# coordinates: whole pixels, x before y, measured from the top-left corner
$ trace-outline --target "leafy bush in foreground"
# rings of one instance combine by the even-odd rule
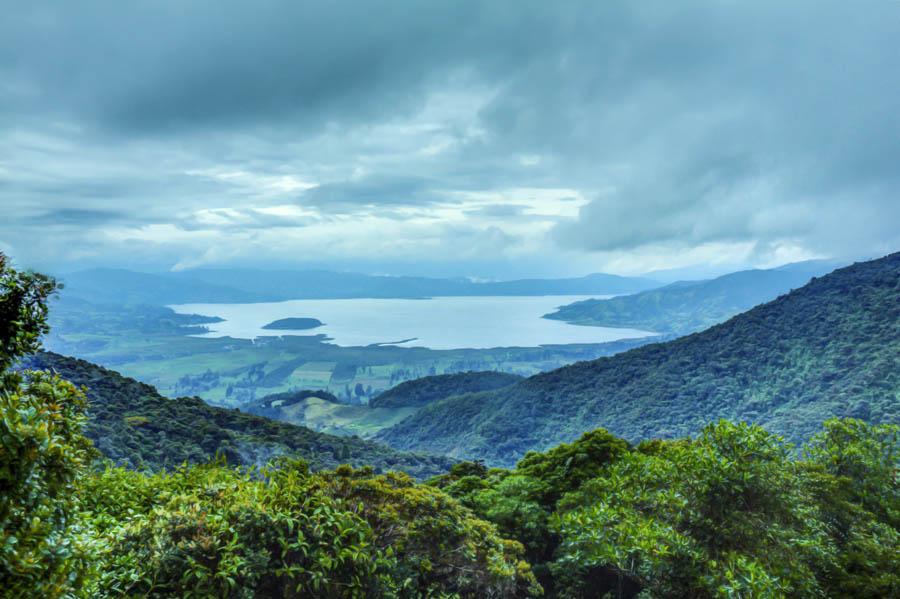
[[[218,464],[186,467],[174,473],[148,476],[113,467],[86,480],[82,496],[98,536],[105,540],[104,567],[88,590],[91,595],[107,596],[125,593],[161,597],[191,595],[223,597],[320,597],[523,596],[539,591],[526,563],[518,561],[519,543],[501,540],[491,525],[476,518],[443,493],[416,485],[408,476],[396,473],[383,476],[344,467],[333,473],[311,474],[303,461],[285,461],[259,479]]]
[[[282,458],[265,471],[239,470],[220,463],[184,466],[171,473],[146,474],[111,466],[96,472],[88,468],[94,453],[81,431],[85,397],[71,385],[45,373],[28,373],[21,386],[3,392],[0,516],[4,541],[0,555],[0,584],[7,596],[106,596],[325,597],[522,597],[541,593],[517,542],[500,539],[493,525],[479,519],[452,498],[401,473],[374,474],[371,468],[356,470],[344,465],[333,472],[311,473],[305,461]]]
[[[586,434],[576,442],[540,454],[531,452],[513,470],[487,469],[475,463],[459,463],[450,473],[429,481],[497,524],[502,534],[521,541],[548,595],[563,597],[632,597],[642,592],[654,597],[734,597],[897,596],[900,592],[900,488],[896,476],[900,447],[896,425],[873,426],[853,419],[831,419],[806,447],[803,461],[785,440],[753,425],[721,422],[707,426],[697,439],[646,442],[632,449],[602,430]]]

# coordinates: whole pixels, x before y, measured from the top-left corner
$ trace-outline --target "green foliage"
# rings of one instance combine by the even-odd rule
[[[370,401],[370,407],[420,407],[441,399],[455,395],[499,389],[509,386],[522,379],[521,376],[500,372],[484,371],[486,372],[469,372],[429,376],[402,383],[382,393]]]
[[[511,465],[529,450],[544,450],[600,426],[629,441],[697,435],[710,420],[752,421],[797,443],[810,438],[829,417],[852,417],[875,423],[900,424],[900,252],[886,257],[840,269],[786,295],[700,333],[536,375],[501,390],[448,398],[434,403],[376,436],[397,448],[434,452],[466,459],[483,459],[493,465]]]
[[[548,570],[560,538],[551,530],[549,523],[558,501],[563,495],[600,475],[610,464],[628,451],[629,445],[601,428],[586,434],[571,444],[563,444],[544,453],[529,452],[512,472],[500,469],[487,470],[481,463],[465,462],[454,465],[448,474],[433,478],[428,483],[439,487],[475,511],[478,515],[495,524],[503,535],[520,540],[526,549],[526,556],[546,589],[553,590],[553,579]]]
[[[572,444],[562,444],[543,453],[535,452],[528,452],[517,465],[517,471],[524,475],[541,481],[545,487],[540,496],[541,504],[552,508],[563,494],[580,487],[582,483],[596,477],[610,464],[628,451],[630,445],[621,439],[617,438],[604,429],[597,429],[584,434]]]
[[[812,437],[805,449],[807,459],[812,463],[821,465],[831,475],[845,482],[853,494],[852,500],[896,526],[900,526],[900,512],[896,511],[900,501],[897,484],[897,465],[900,461],[900,427],[893,425],[883,425],[871,426],[862,421],[854,419],[832,419],[824,422],[824,430]]]
[[[304,461],[283,458],[263,472],[242,471],[217,463],[181,467],[172,473],[145,474],[111,466],[95,473],[87,469],[91,454],[88,441],[81,435],[85,397],[70,384],[44,373],[31,373],[20,390],[3,395],[1,438],[3,442],[1,519],[4,542],[0,562],[0,581],[6,597],[108,596],[285,597],[525,597],[541,592],[527,564],[521,560],[522,545],[498,537],[496,529],[438,490],[418,485],[406,474],[375,475],[371,468],[356,471],[345,465],[332,472],[312,474]]]
[[[648,454],[638,450],[615,463],[604,477],[597,478],[566,499],[563,513],[555,518],[554,525],[563,538],[557,569],[566,574],[570,565],[580,569],[601,568],[616,574],[618,584],[649,589],[654,595],[707,597],[750,596],[816,596],[822,592],[816,574],[829,565],[834,555],[813,501],[789,458],[789,448],[781,440],[758,427],[721,422],[707,427],[695,442],[662,444]],[[578,587],[578,580],[566,582]]]
[[[74,488],[78,475],[90,459],[89,445],[80,435],[84,395],[68,383],[45,373],[16,373],[6,370],[12,362],[38,347],[40,335],[46,332],[46,300],[56,289],[55,281],[37,274],[18,272],[9,266],[4,256],[0,253],[0,587],[8,597],[32,596],[53,597],[63,596],[80,583],[89,544],[82,537],[73,516],[77,509]]]
[[[418,486],[403,474],[380,476],[344,468],[332,473],[311,475],[303,463],[282,462],[262,480],[219,465],[188,467],[169,475],[159,474],[150,477],[111,468],[87,482],[84,499],[108,548],[102,573],[89,590],[96,595],[137,594],[142,596],[291,597],[325,597],[524,596],[538,590],[526,564],[517,560],[518,544],[501,540],[490,525],[477,519],[441,492]]]
[[[858,420],[827,420],[824,431],[814,436],[806,448],[807,461],[805,465],[809,481],[839,552],[835,566],[828,574],[828,582],[835,596],[878,597],[900,596],[900,576],[897,571],[897,557],[900,553],[900,486],[897,479],[897,471],[900,458],[900,430],[892,425],[870,426]]]
[[[805,450],[806,460],[797,460],[797,451],[781,438],[755,426],[724,421],[706,427],[695,440],[650,441],[633,448],[601,429],[545,453],[528,453],[513,470],[489,469],[474,461],[457,464],[447,473],[429,481],[496,525],[502,535],[519,540],[543,587],[550,597],[597,597],[672,596],[709,597],[896,596],[900,590],[899,540],[900,488],[896,476],[900,446],[896,426],[870,426],[859,420],[830,420]]]
[[[40,345],[40,337],[49,330],[46,323],[48,298],[57,291],[58,286],[53,279],[37,273],[19,271],[11,267],[6,256],[0,253],[0,371],[4,371],[19,357],[36,351]]]
[[[205,463],[219,454],[235,465],[261,466],[278,455],[290,455],[305,458],[314,469],[333,468],[342,463],[373,466],[380,471],[399,469],[418,477],[426,477],[446,470],[452,462],[443,458],[396,451],[384,446],[355,438],[343,438],[316,432],[307,428],[227,409],[210,406],[198,398],[169,399],[162,396],[152,387],[90,363],[42,351],[24,362],[29,368],[52,370],[67,379],[86,388],[89,404],[85,433],[101,452],[117,464],[142,469],[174,468],[184,462]]]
[[[71,384],[44,373],[29,373],[15,385],[7,384],[0,392],[0,587],[8,597],[28,596],[61,597],[78,585],[87,566],[85,562],[89,544],[82,534],[75,517],[78,506],[74,491],[77,479],[91,458],[90,445],[80,434],[84,396]]]

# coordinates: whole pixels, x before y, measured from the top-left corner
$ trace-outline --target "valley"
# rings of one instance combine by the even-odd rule
[[[567,442],[598,426],[635,443],[652,438],[672,438],[696,435],[707,423],[720,419],[757,423],[791,441],[802,444],[830,417],[852,417],[894,424],[900,422],[900,252],[879,259],[856,263],[813,280],[801,287],[703,331],[661,343],[650,344],[612,356],[581,362],[537,375],[496,391],[464,394],[434,402],[401,423],[380,433],[378,438],[398,448],[434,452],[501,465],[514,465],[526,452]]]
[[[44,547],[59,546],[56,535],[81,553],[44,562],[55,578],[3,574],[18,589],[71,588],[80,596],[117,596],[123,580],[144,595],[232,596],[229,588],[251,589],[250,596],[346,597],[345,587],[395,598],[429,597],[450,588],[452,597],[616,597],[709,595],[738,579],[741,597],[794,597],[771,589],[804,589],[800,596],[893,596],[900,584],[896,566],[898,485],[900,253],[845,267],[699,333],[671,339],[648,337],[575,348],[588,353],[604,348],[611,354],[528,376],[496,371],[435,372],[434,359],[487,360],[486,350],[439,350],[383,344],[342,347],[324,336],[209,337],[209,329],[228,320],[152,306],[57,305],[55,343],[71,343],[134,369],[153,364],[153,376],[173,376],[172,367],[207,369],[187,381],[210,390],[221,386],[223,374],[253,383],[239,407],[216,407],[196,396],[166,397],[152,386],[88,361],[38,350],[47,328],[45,301],[57,287],[51,279],[2,267],[0,306],[9,315],[0,329],[0,398],[4,477],[13,483],[0,499],[15,510],[1,524],[17,545],[5,554],[4,568],[21,572]],[[405,380],[393,369],[386,392],[346,383],[342,394],[329,391],[336,377],[370,376],[378,359],[409,367],[433,362],[430,374]],[[574,351],[567,345],[544,348],[505,348],[504,360],[530,358],[516,351]],[[232,371],[213,371],[219,353],[247,361]],[[632,568],[633,559],[647,564],[648,577]],[[294,389],[292,382],[316,383],[319,389]],[[85,576],[57,582],[67,569]],[[724,542],[734,561],[719,562]],[[225,400],[237,401],[234,382]]]
[[[437,298],[433,300],[303,300],[274,304],[180,305],[177,312],[166,306],[102,304],[69,298],[65,290],[54,303],[50,318],[51,331],[44,343],[49,350],[89,360],[156,387],[164,396],[198,396],[212,405],[242,409],[271,394],[302,390],[320,390],[332,393],[339,401],[293,408],[278,417],[322,431],[367,437],[411,414],[411,410],[390,408],[371,410],[364,406],[380,393],[400,383],[431,375],[472,371],[495,371],[527,376],[582,360],[608,355],[648,342],[653,337],[619,338],[642,333],[626,330],[580,327],[539,318],[548,307],[564,304],[568,296],[493,298]],[[516,330],[515,321],[531,324],[521,327],[532,346],[432,349],[415,343],[391,344],[406,334],[428,339],[447,333],[449,339],[461,343],[488,339],[490,334]],[[307,331],[266,331],[265,324],[300,313],[324,322],[323,326]],[[559,331],[600,343],[557,343]],[[468,307],[459,311],[460,302]]]

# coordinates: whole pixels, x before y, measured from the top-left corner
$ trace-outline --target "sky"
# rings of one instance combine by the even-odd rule
[[[598,272],[634,274],[663,269],[762,267],[811,258],[880,256],[900,247],[900,0],[807,0],[475,1],[267,1],[196,0],[29,2],[0,0],[0,249],[22,265],[60,272],[97,265],[159,270],[236,266],[333,268],[375,273],[478,277],[567,276]]]

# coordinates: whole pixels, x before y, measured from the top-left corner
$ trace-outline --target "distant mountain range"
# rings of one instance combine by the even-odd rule
[[[528,279],[494,282],[477,282],[464,279],[450,279],[382,276],[317,270],[299,271],[274,271],[250,269],[202,269],[165,273],[145,273],[119,269],[100,268],[74,272],[59,277],[66,286],[65,298],[80,299],[97,303],[158,305],[188,303],[231,303],[281,301],[295,299],[385,298],[415,298],[441,296],[493,296],[552,295],[612,295],[633,293],[656,287],[659,283],[649,279],[599,273],[577,278],[551,279]]]
[[[767,270],[746,270],[703,281],[681,281],[659,288],[603,300],[593,299],[571,303],[544,317],[580,325],[633,328],[664,333],[684,334],[704,329],[807,283],[813,277],[825,274],[844,264],[830,261],[807,261]]]
[[[493,464],[513,464],[528,450],[541,450],[576,438],[582,433],[600,426],[631,441],[660,437],[669,438],[696,434],[706,423],[722,418],[755,422],[796,442],[806,438],[831,416],[851,416],[875,422],[900,423],[900,252],[876,260],[855,264],[814,280],[802,287],[707,330],[664,343],[651,344],[614,356],[575,364],[534,376],[501,390],[455,396],[434,403],[377,436],[392,446],[485,460]]]

